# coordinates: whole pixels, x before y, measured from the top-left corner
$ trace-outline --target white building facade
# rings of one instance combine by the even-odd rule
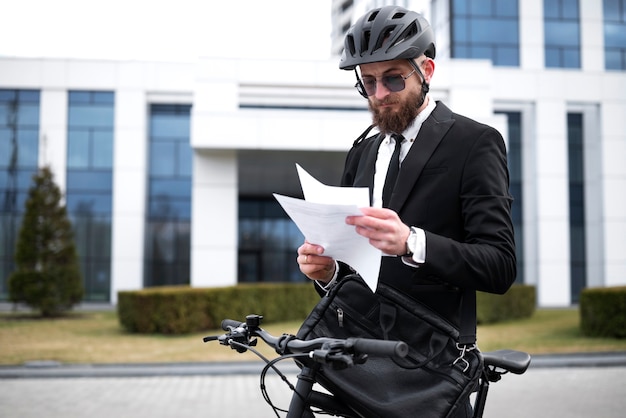
[[[224,286],[249,281],[298,281],[296,249],[302,239],[284,213],[277,212],[271,193],[297,195],[296,162],[328,184],[339,180],[344,154],[370,121],[366,104],[354,89],[354,73],[339,71],[337,61],[276,61],[203,58],[194,63],[131,62],[0,57],[0,119],[0,172],[4,196],[0,280],[0,297],[7,298],[7,277],[13,266],[11,248],[27,184],[16,180],[21,167],[50,165],[62,190],[66,193],[69,212],[79,226],[79,252],[86,262],[87,299],[116,303],[117,291],[167,284],[188,284],[198,287]],[[520,275],[518,282],[537,286],[539,307],[571,306],[583,287],[625,285],[626,277],[626,71],[605,71],[602,1],[580,0],[581,56],[580,69],[544,67],[542,0],[519,1],[519,66],[498,66],[487,60],[449,58],[445,52],[438,55],[431,94],[458,112],[499,128],[509,145],[519,202],[516,229]]]

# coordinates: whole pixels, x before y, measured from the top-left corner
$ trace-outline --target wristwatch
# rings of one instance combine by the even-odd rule
[[[410,229],[410,233],[407,239],[406,244],[407,253],[403,256],[406,257],[412,257],[415,252],[417,248],[418,233],[416,228],[415,227],[411,227]]]

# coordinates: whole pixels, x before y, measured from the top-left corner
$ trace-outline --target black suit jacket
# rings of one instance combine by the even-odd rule
[[[389,207],[398,213],[405,224],[422,228],[426,235],[426,262],[418,268],[405,265],[399,257],[382,257],[379,279],[407,292],[458,324],[460,289],[466,288],[495,293],[505,293],[516,278],[516,263],[513,228],[510,214],[512,199],[509,193],[509,178],[504,140],[495,129],[454,113],[442,103],[438,103],[431,115],[425,120],[413,145],[402,163],[396,187],[390,199]],[[343,186],[368,187],[372,190],[378,148],[384,136],[379,134],[356,143],[347,155],[342,182]]]

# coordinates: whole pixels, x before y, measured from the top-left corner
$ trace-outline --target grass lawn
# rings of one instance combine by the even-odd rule
[[[215,342],[203,343],[202,337],[223,333],[217,330],[181,336],[145,335],[127,333],[120,326],[115,311],[75,312],[63,318],[43,319],[21,312],[0,312],[0,365],[17,365],[38,361],[55,361],[63,363],[137,363],[234,361],[254,360],[258,359],[251,353],[240,354]],[[579,314],[577,309],[560,309],[556,310],[539,310],[529,319],[479,326],[478,331],[479,346],[484,352],[509,347],[533,354],[611,351],[626,351],[626,340],[589,338],[581,336],[579,329]],[[296,333],[300,322],[290,322],[263,326],[272,334]],[[258,349],[267,357],[276,357],[273,351],[259,341]]]

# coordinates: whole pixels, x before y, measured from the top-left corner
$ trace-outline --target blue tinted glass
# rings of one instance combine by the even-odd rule
[[[605,68],[608,70],[620,70],[626,68],[622,68],[622,63],[621,54],[620,50],[612,49],[607,49],[605,52]]]
[[[580,52],[576,49],[565,49],[563,52],[563,68],[580,68]]]
[[[519,49],[515,47],[497,47],[496,50],[496,57],[494,61],[494,65],[501,66],[519,66]]]
[[[11,105],[8,103],[0,101],[0,126],[7,126],[11,123],[9,118],[13,117],[14,113],[12,110]]]
[[[494,13],[492,0],[472,0],[468,2],[469,4],[469,11],[471,15],[478,16],[492,16]]]
[[[18,106],[17,115],[17,120],[18,124],[22,126],[27,125],[39,125],[39,103],[29,103],[27,104],[22,103]]]
[[[13,151],[14,146],[12,142],[12,130],[6,129],[0,127],[0,167],[8,167],[10,164],[11,158]]]
[[[549,1],[543,1],[544,11],[544,19],[548,18],[549,19],[556,19],[560,17],[560,5],[558,1],[551,1],[547,0]]]
[[[493,55],[493,48],[489,47],[477,46],[472,46],[471,49],[471,58],[478,59],[487,59],[491,60],[494,58]]]
[[[566,19],[578,19],[579,15],[579,7],[578,0],[560,0],[563,2],[562,17]]]
[[[550,68],[559,68],[561,65],[561,59],[560,52],[559,48],[545,47],[545,67]]]
[[[568,46],[577,46],[580,44],[579,27],[578,23],[558,21],[560,22],[546,22],[544,26],[545,34],[545,45]]]
[[[620,12],[620,0],[604,0],[603,3],[604,16],[605,20],[619,20]]]
[[[513,17],[517,17],[519,13],[518,8],[518,0],[496,0],[496,16]]]
[[[153,197],[169,196],[179,198],[191,198],[191,182],[185,179],[181,180],[173,179],[169,179],[165,180],[161,179],[154,179],[150,181],[150,195]]]
[[[190,124],[188,116],[182,116],[161,115],[151,117],[151,136],[155,138],[176,138],[185,139],[189,137]]]
[[[463,58],[471,58],[469,50],[469,48],[463,45],[458,45],[458,43],[455,47],[454,53],[454,57],[462,59]]]
[[[69,192],[79,192],[84,191],[88,192],[103,191],[110,191],[112,188],[112,172],[108,170],[104,171],[72,170],[68,171],[67,180],[67,188]]]
[[[93,91],[92,96],[93,103],[106,104],[108,104],[113,105],[114,101],[114,96],[113,92],[94,92]]]
[[[193,159],[191,146],[187,143],[177,143],[178,153],[178,173],[180,176],[189,177],[189,179],[192,175],[192,161]]]
[[[461,15],[465,15],[469,12],[467,6],[468,0],[453,0],[452,5],[453,9],[453,13],[456,15],[463,14]]]
[[[0,102],[4,102],[13,101],[17,98],[17,94],[15,90],[10,90],[0,89]]]
[[[89,132],[85,130],[70,130],[68,133],[68,159],[67,163],[69,168],[85,168],[89,167]]]
[[[92,160],[94,168],[112,168],[113,144],[113,132],[108,130],[106,131],[94,131],[92,135]]]
[[[166,197],[161,197],[157,199],[151,199],[149,206],[149,213],[151,218],[189,220],[191,211],[190,201],[186,201],[168,198]]]
[[[519,24],[517,20],[499,19],[492,21],[490,29],[492,38],[491,37],[491,42],[497,45],[504,43],[513,44],[519,44]]]
[[[453,35],[453,42],[458,43],[468,42],[468,32],[469,23],[468,19],[460,18],[455,18],[453,21],[453,25],[452,29]]]
[[[615,47],[626,48],[626,24],[620,24],[606,23],[605,21],[604,27],[605,47]]]
[[[39,144],[38,131],[31,129],[21,129],[17,132],[18,152],[18,165],[24,167],[33,166],[37,166],[38,162],[38,152]]]
[[[87,104],[91,102],[91,96],[90,92],[86,91],[70,91],[68,94],[68,100],[70,105],[77,104]]]
[[[22,190],[28,190],[33,184],[33,177],[37,174],[38,168],[34,167],[31,169],[22,169],[18,170],[16,175],[17,179],[17,187]]]
[[[78,106],[72,105],[69,110],[69,127],[92,127],[113,128],[113,116],[114,110],[111,106],[105,105],[100,105]]]
[[[37,90],[19,90],[18,93],[17,97],[19,98],[20,102],[27,102],[36,103],[38,104],[40,100],[40,92]]]
[[[110,193],[101,194],[93,193],[76,193],[67,195],[66,201],[67,211],[73,215],[87,215],[94,214],[111,213],[112,202]]]
[[[164,176],[174,176],[176,173],[175,168],[176,162],[174,158],[175,154],[175,143],[171,142],[152,142],[150,145],[150,171],[151,175]]]

